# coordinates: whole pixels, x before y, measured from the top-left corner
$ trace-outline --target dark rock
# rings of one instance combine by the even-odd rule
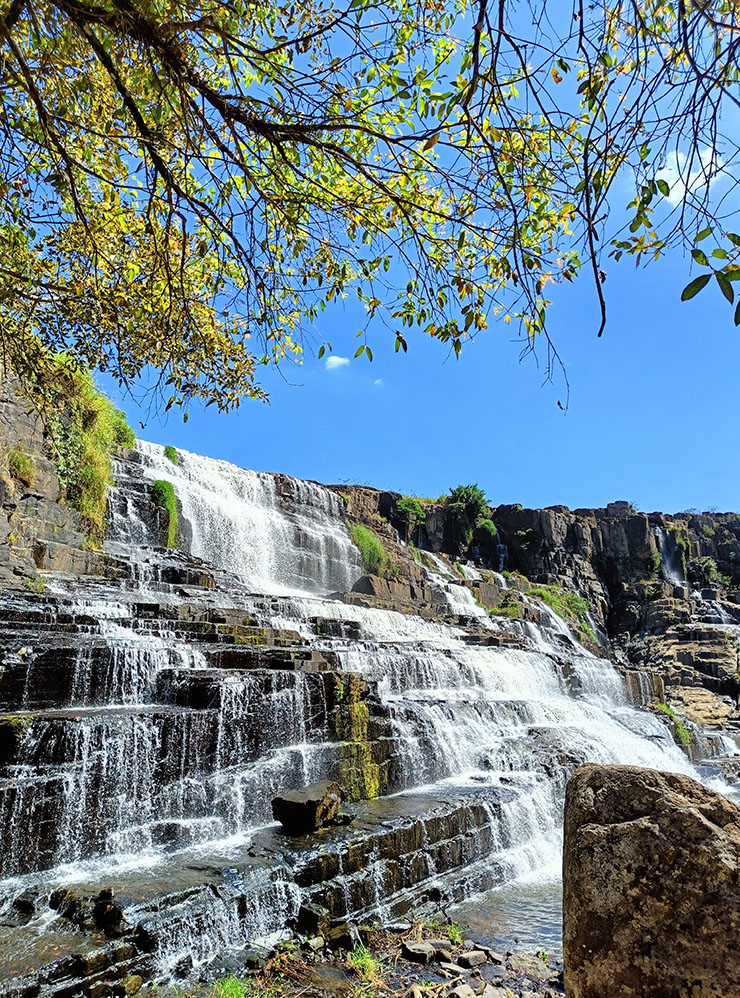
[[[335,949],[343,949],[350,952],[357,945],[362,944],[362,938],[359,929],[354,925],[343,925],[332,929],[326,934],[326,941],[330,948]]]
[[[332,822],[338,814],[342,800],[342,791],[338,784],[326,780],[301,789],[290,792],[272,800],[272,810],[274,818],[281,823],[284,834],[295,836],[304,835],[316,831]]]
[[[565,982],[568,998],[598,998],[602,996],[688,996],[702,998],[740,995],[740,964],[737,958],[737,942],[740,926],[740,807],[687,777],[631,767],[587,765],[578,770],[568,785],[566,799],[564,865],[564,930]]]
[[[462,967],[471,969],[487,962],[487,955],[481,950],[470,950],[459,955],[458,962]]]
[[[435,948],[429,942],[409,942],[405,941],[402,945],[402,957],[411,962],[422,964],[429,964],[435,957]]]
[[[496,965],[503,965],[505,961],[505,956],[502,954],[488,947],[482,946],[481,948],[486,954],[489,960]]]

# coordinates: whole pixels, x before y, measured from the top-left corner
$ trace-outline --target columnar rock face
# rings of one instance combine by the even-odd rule
[[[566,994],[571,998],[732,998],[740,997],[740,963],[737,947],[740,930],[740,807],[685,776],[630,767],[585,765],[576,771],[566,791],[564,867],[564,941]]]

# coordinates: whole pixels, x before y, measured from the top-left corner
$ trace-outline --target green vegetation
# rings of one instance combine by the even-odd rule
[[[489,509],[485,494],[475,483],[468,485],[461,485],[451,489],[446,505],[452,519],[453,529],[457,540],[467,547],[472,541],[474,528],[484,518],[488,516]]]
[[[703,535],[708,538],[713,538],[715,535],[715,531],[713,527],[706,523],[701,526]]]
[[[111,401],[96,388],[91,373],[64,355],[46,355],[27,397],[41,411],[54,459],[63,500],[80,513],[87,526],[93,541],[101,541],[105,528],[107,490],[112,481],[111,458],[120,447],[133,447],[135,436],[124,415]]]
[[[650,573],[652,577],[656,577],[660,569],[662,561],[660,552],[657,550],[652,550],[650,556]]]
[[[26,578],[24,581],[24,585],[25,589],[31,592],[44,593],[47,587],[46,582],[43,578],[37,576],[34,578]]]
[[[360,552],[365,569],[370,573],[381,577],[386,575],[389,569],[389,559],[386,551],[381,541],[374,532],[362,524],[352,524],[350,529],[353,540]]]
[[[214,998],[244,998],[251,990],[250,982],[240,979],[233,975],[229,975],[215,981],[213,985],[213,994]]]
[[[503,616],[513,620],[519,619],[521,615],[521,608],[519,604],[513,602],[508,604],[500,604],[496,606],[487,608],[488,614],[492,616]]]
[[[656,707],[671,718],[673,726],[674,735],[679,744],[685,747],[694,742],[694,734],[685,726],[672,707],[664,702],[656,702]]]
[[[179,531],[177,502],[174,487],[171,482],[163,480],[157,480],[150,486],[150,493],[153,501],[158,507],[167,511],[169,516],[167,538],[167,548],[177,548]]]
[[[732,586],[732,579],[728,576],[720,572],[716,563],[712,557],[706,556],[695,562],[700,572],[709,583],[725,586]]]
[[[447,929],[448,938],[453,945],[460,946],[463,941],[463,936],[462,925],[453,921],[448,924]]]
[[[371,984],[377,984],[381,982],[384,969],[383,963],[373,955],[371,951],[365,946],[359,943],[357,943],[348,957],[348,964],[355,972],[367,982]]]
[[[175,447],[171,445],[165,445],[164,450],[164,454],[176,467],[179,463],[179,459],[177,451]]]
[[[427,513],[417,497],[403,496],[396,504],[396,508],[401,517],[406,523],[409,534],[413,533],[416,527],[425,523],[426,519]]]
[[[573,625],[581,639],[585,639],[593,643],[597,643],[595,634],[587,619],[589,608],[589,601],[576,593],[564,590],[559,585],[553,584],[545,585],[541,584],[530,588],[530,594],[541,599],[546,603],[561,617]]]
[[[35,478],[35,468],[32,459],[25,452],[21,446],[14,446],[10,451],[8,457],[8,465],[11,476],[24,484],[28,487],[32,486]]]

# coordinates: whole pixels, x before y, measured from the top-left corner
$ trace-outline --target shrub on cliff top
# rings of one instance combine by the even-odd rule
[[[155,480],[150,487],[150,493],[154,502],[158,507],[167,511],[169,518],[168,523],[167,548],[177,548],[179,529],[177,504],[174,487],[171,482],[163,480]]]
[[[389,564],[388,556],[379,538],[368,528],[362,524],[354,524],[351,528],[352,537],[360,552],[365,569],[371,574],[382,576],[386,574]]]

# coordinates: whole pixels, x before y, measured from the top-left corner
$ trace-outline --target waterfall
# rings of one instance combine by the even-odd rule
[[[199,456],[179,449],[175,465],[158,445],[137,441],[140,474],[146,481],[165,480],[172,482],[182,515],[192,532],[191,552],[211,565],[244,579],[255,592],[327,592],[348,590],[363,573],[359,554],[344,525],[344,502],[339,495],[316,483],[245,470],[227,462]],[[128,544],[141,544],[146,536],[145,518],[136,508],[136,497],[124,489],[124,512],[114,515],[114,540]],[[120,510],[122,504],[119,498],[111,505]]]
[[[686,586],[680,552],[675,539],[671,533],[661,526],[655,526],[654,530],[661,558],[661,568],[665,580],[675,586]]]
[[[438,557],[428,579],[443,616],[458,626],[344,602],[326,595],[349,589],[363,570],[346,528],[342,497],[315,483],[258,473],[180,451],[175,466],[156,445],[139,443],[134,457],[119,461],[111,498],[111,555],[127,585],[116,579],[54,580],[47,595],[7,594],[0,601],[3,650],[0,707],[10,719],[11,740],[0,743],[0,833],[0,910],[23,888],[115,883],[127,900],[127,918],[149,931],[160,974],[178,974],[279,933],[301,904],[301,890],[329,890],[304,876],[299,891],[296,864],[311,862],[275,835],[260,852],[275,795],[320,779],[335,779],[342,768],[378,749],[391,811],[363,811],[355,834],[368,836],[413,809],[424,845],[412,865],[419,884],[440,883],[457,895],[559,868],[564,787],[573,768],[584,761],[629,763],[697,775],[660,720],[634,705],[647,694],[640,676],[638,698],[610,662],[587,652],[552,609],[536,602],[540,624],[488,617]],[[339,841],[332,895],[345,914],[364,918],[401,911],[418,883],[397,882],[398,864],[377,845],[358,869],[355,846],[342,853]],[[152,524],[148,483],[161,478],[173,482],[195,555],[220,572],[216,591],[159,582],[169,554],[156,547],[156,523]],[[337,729],[337,711],[348,676],[365,685],[360,735]],[[443,819],[424,825],[424,807],[447,807],[450,832],[444,842],[425,840]]]

